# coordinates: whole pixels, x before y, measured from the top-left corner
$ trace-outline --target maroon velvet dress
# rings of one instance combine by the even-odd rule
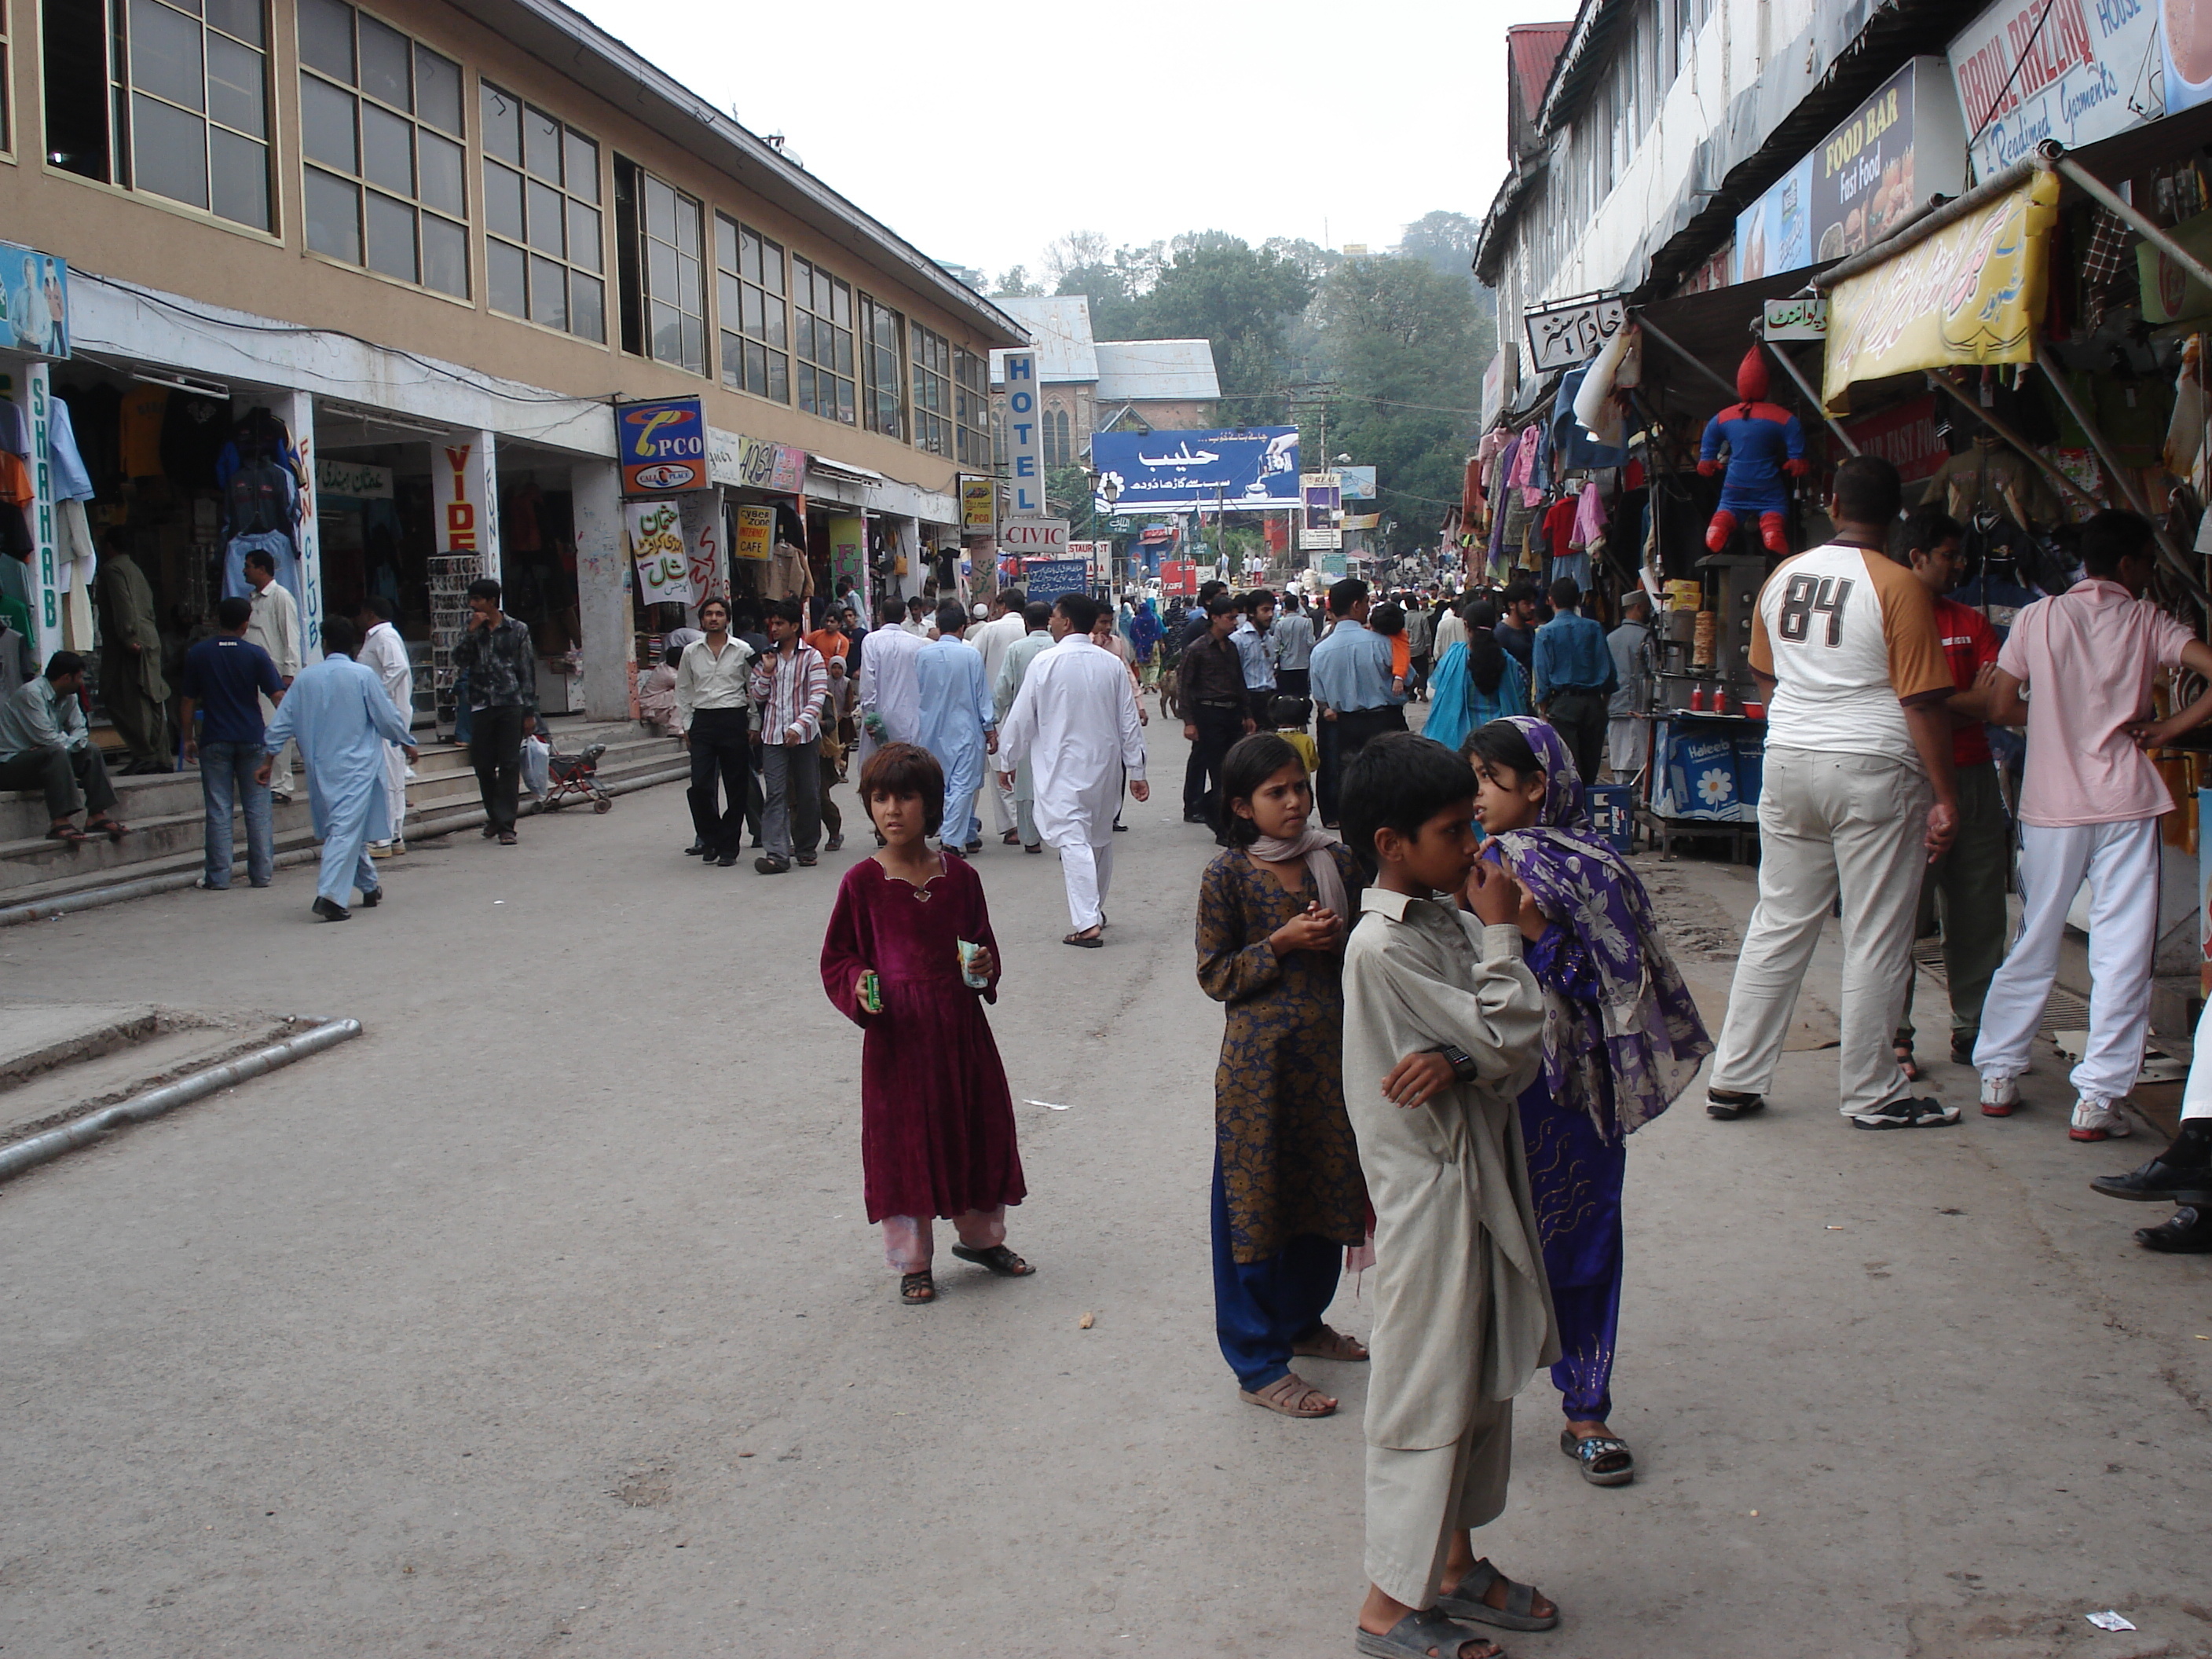
[[[889,874],[874,857],[862,859],[844,874],[823,944],[821,962],[825,990],[839,1009],[864,1028],[862,1148],[866,1211],[871,1224],[894,1216],[950,1218],[1018,1204],[1025,1195],[1007,1079],[981,1002],[995,1000],[998,970],[981,992],[966,985],[956,946],[963,939],[997,951],[981,882],[967,862],[948,853],[941,872],[920,889]],[[879,975],[882,1012],[869,1014],[857,1000],[857,977],[870,967]]]

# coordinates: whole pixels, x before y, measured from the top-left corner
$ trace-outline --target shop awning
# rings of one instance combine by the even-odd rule
[[[1634,315],[1661,351],[1644,350],[1647,366],[1657,356],[1671,357],[1678,368],[1686,356],[1716,380],[1725,394],[1733,396],[1736,367],[1759,337],[1755,328],[1768,301],[1801,293],[1821,268],[1812,266],[1636,307]]]
[[[832,479],[866,485],[879,484],[885,482],[885,475],[863,467],[831,460],[817,454],[809,454],[808,469],[810,476],[818,474]]]

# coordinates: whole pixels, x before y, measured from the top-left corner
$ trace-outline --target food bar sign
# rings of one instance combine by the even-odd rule
[[[1606,344],[1626,325],[1625,305],[1619,297],[1589,295],[1524,311],[1524,324],[1534,372],[1540,374],[1578,366],[1595,359]]]

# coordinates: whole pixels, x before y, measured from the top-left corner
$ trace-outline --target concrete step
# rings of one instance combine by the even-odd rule
[[[289,1021],[271,1016],[210,1016],[163,1010],[135,1025],[125,1041],[107,1042],[115,1028],[90,1030],[82,1052],[0,1091],[0,1146],[202,1069],[228,1061],[289,1033]]]

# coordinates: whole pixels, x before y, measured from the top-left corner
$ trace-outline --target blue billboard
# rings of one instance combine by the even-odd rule
[[[1228,509],[1294,508],[1298,505],[1298,433],[1294,426],[1208,431],[1162,431],[1147,434],[1097,432],[1091,438],[1092,465],[1102,480],[1097,510],[1109,511],[1103,485],[1109,478],[1119,487],[1111,511],[1119,515],[1223,507]]]
[[[1091,587],[1091,562],[1083,557],[1056,560],[1031,559],[1024,561],[1021,576],[1023,587],[1030,603],[1048,603],[1066,593],[1087,594]]]

